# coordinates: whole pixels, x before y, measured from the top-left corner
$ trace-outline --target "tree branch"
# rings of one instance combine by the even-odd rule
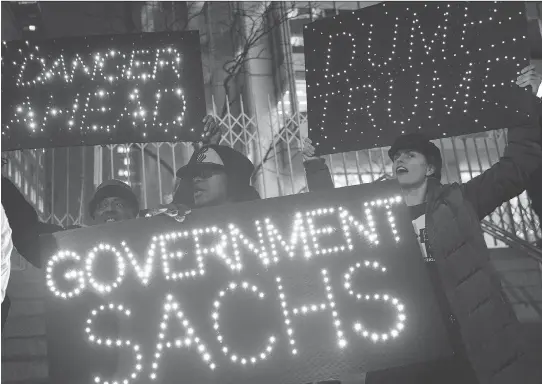
[[[242,73],[249,61],[260,58],[267,48],[262,47],[256,55],[250,55],[251,51],[266,37],[290,18],[290,12],[285,12],[277,18],[273,3],[264,6],[262,10],[262,3],[252,6],[244,4],[244,5],[235,9],[232,22],[229,27],[229,31],[232,41],[238,45],[234,48],[236,52],[232,58],[224,63],[222,67],[227,75],[223,82],[223,88],[226,96],[221,111],[221,117],[223,117],[231,105],[234,98],[231,93],[231,86],[235,81],[240,73]],[[293,3],[291,7],[296,7]]]

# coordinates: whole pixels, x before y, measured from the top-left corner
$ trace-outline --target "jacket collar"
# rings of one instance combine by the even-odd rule
[[[453,189],[459,188],[459,185],[457,183],[449,184],[443,184],[439,181],[430,177],[427,190],[427,212],[433,212],[438,205],[442,204],[448,206],[451,210],[454,216],[457,217],[458,211],[456,205],[449,198]]]

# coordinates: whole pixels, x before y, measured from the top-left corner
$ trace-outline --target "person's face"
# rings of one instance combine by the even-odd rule
[[[194,203],[196,207],[201,207],[219,205],[227,201],[228,199],[227,177],[224,171],[213,169],[205,169],[200,171],[193,177],[194,197]]]
[[[416,151],[410,150],[400,150],[395,155],[393,159],[393,168],[399,183],[402,187],[413,187],[422,185],[426,178],[433,174],[435,170],[433,166],[427,163],[427,160],[424,155]]]
[[[95,220],[99,223],[114,222],[127,220],[132,219],[136,217],[136,213],[131,206],[129,202],[119,197],[108,197],[104,199],[97,205],[94,216],[95,216]]]

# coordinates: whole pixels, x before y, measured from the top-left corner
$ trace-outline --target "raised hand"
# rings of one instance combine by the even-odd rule
[[[219,144],[221,137],[221,133],[219,125],[215,117],[211,115],[208,115],[203,119],[204,127],[202,143],[205,145],[210,144]]]
[[[532,86],[532,92],[536,95],[539,89],[542,82],[542,75],[537,72],[534,65],[529,65],[521,70],[521,74],[517,77],[516,84],[523,88],[528,86]]]
[[[312,144],[312,140],[307,137],[303,141],[303,161],[307,161],[311,160],[315,158],[315,148]]]

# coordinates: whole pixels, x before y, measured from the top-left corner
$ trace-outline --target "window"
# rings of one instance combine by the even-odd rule
[[[304,52],[304,40],[303,35],[292,35],[290,39],[291,44],[292,48],[292,51],[294,54],[299,53],[303,54]]]
[[[304,36],[292,35],[290,41],[291,39],[291,45],[294,47],[304,46],[304,42],[303,37]]]
[[[307,104],[306,85],[306,81],[303,79],[297,79],[297,72],[296,77],[295,84],[296,94],[298,105],[298,112],[305,113],[307,112]],[[291,92],[287,91],[282,95],[282,100],[277,103],[277,109],[279,114],[282,115],[283,113],[288,114],[292,113],[290,93]]]
[[[295,82],[296,94],[298,102],[299,108],[299,112],[307,112],[307,100],[306,87],[306,83],[305,79],[299,80],[297,78],[297,71],[296,74],[296,78]]]
[[[321,3],[323,2],[310,2],[306,3],[303,3],[303,7],[295,8],[295,17],[293,17],[289,20],[291,37],[290,38],[292,49],[294,53],[303,53],[304,49],[303,30],[305,25],[322,18],[335,15],[336,13],[333,6],[333,2]]]
[[[15,183],[20,189],[21,185],[21,176],[19,171],[17,169],[15,172]]]

